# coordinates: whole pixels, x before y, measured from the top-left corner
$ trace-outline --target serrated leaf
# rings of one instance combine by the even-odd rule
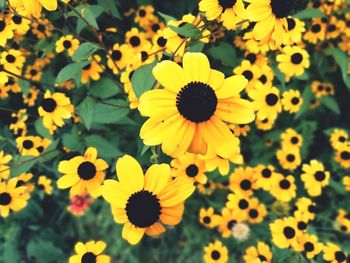
[[[153,63],[142,66],[134,72],[134,73],[131,80],[133,90],[134,90],[135,94],[138,98],[145,92],[151,89],[152,88],[154,83],[155,83],[155,79],[152,73],[152,71],[154,67],[157,63],[157,61],[154,61]]]
[[[94,53],[98,48],[96,45],[86,42],[86,43],[81,44],[72,57],[73,61],[79,62],[86,59]]]
[[[186,38],[200,38],[202,35],[200,31],[197,27],[192,24],[187,23],[180,27],[177,27],[172,25],[168,25],[169,29],[170,28],[178,34]]]
[[[320,17],[325,17],[325,14],[321,11],[319,9],[313,8],[307,8],[293,15],[293,17],[300,19],[304,19]]]
[[[340,110],[337,102],[333,97],[327,96],[325,96],[320,99],[321,104],[328,108],[329,109],[338,116],[340,114]]]
[[[83,62],[69,64],[60,70],[56,79],[56,81],[58,84],[64,82],[73,78],[80,74],[82,69],[87,65],[91,63],[88,61],[81,61]]]
[[[82,121],[87,129],[90,130],[94,114],[96,102],[92,98],[88,97],[81,102],[77,108],[77,112]]]
[[[215,59],[216,59],[222,62],[223,64],[224,65],[234,67],[236,64],[236,52],[233,46],[229,44],[224,42],[221,42],[216,46],[211,47],[208,51],[209,55]]]

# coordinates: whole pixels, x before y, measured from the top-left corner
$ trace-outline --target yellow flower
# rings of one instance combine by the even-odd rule
[[[63,93],[55,93],[51,94],[51,93],[48,89],[45,93],[44,98],[41,103],[41,105],[38,109],[38,114],[42,117],[43,121],[43,125],[50,130],[55,126],[62,127],[64,124],[64,119],[68,119],[72,117],[72,112],[73,114],[74,108],[71,103],[70,98]]]
[[[255,117],[250,101],[241,99],[239,94],[245,87],[248,81],[242,76],[234,76],[227,78],[221,72],[211,69],[208,58],[203,53],[185,53],[183,60],[183,68],[173,61],[164,61],[160,63],[152,70],[156,80],[165,88],[148,91],[140,97],[139,110],[143,116],[151,117],[143,125],[140,132],[140,136],[146,145],[162,145],[162,150],[170,156],[177,157],[187,151],[198,153],[205,153],[208,145],[217,154],[224,158],[229,158],[234,154],[239,152],[239,141],[230,131],[225,122],[237,124],[244,124],[253,121]]]
[[[25,192],[27,188],[26,186],[22,186],[16,187],[18,179],[16,178],[12,178],[5,182],[1,182],[0,180],[0,216],[3,217],[7,217],[11,211],[9,210],[18,211],[24,208],[27,204],[27,200],[28,196],[24,195],[24,191]]]
[[[301,163],[300,149],[296,147],[285,146],[277,151],[276,155],[279,162],[283,169],[295,170]]]
[[[290,175],[288,176],[284,176],[280,174],[278,174],[278,176],[276,180],[272,185],[270,192],[277,200],[285,202],[288,202],[296,196],[296,186],[294,177]]]
[[[0,151],[0,180],[3,179],[7,179],[9,177],[10,173],[10,167],[8,165],[11,160],[12,160],[12,156],[8,154],[5,154],[4,151]]]
[[[297,222],[295,218],[289,217],[288,218],[278,219],[274,221],[269,225],[272,237],[272,241],[277,247],[282,249],[290,247],[291,245],[295,245],[297,241],[297,237],[301,234],[297,227]]]
[[[81,81],[83,84],[87,84],[89,81],[91,79],[95,81],[100,79],[100,75],[104,70],[104,66],[100,64],[101,60],[101,57],[98,55],[94,55],[94,56],[90,58],[91,62],[91,63],[82,68]]]
[[[77,39],[73,37],[75,36],[68,34],[70,35],[63,36],[59,39],[57,40],[56,45],[56,52],[59,53],[60,53],[66,50],[69,56],[73,56],[73,55],[78,48],[80,44],[80,41]]]
[[[251,262],[258,263],[263,262],[270,263],[272,259],[272,253],[270,247],[265,243],[259,241],[257,244],[257,246],[251,246],[247,248],[243,257],[245,263],[253,263]]]
[[[321,195],[322,191],[323,188],[329,184],[330,175],[330,171],[325,171],[324,165],[320,162],[316,160],[312,160],[311,159],[310,164],[304,164],[302,167],[303,173],[301,176],[301,178],[307,191],[310,196],[317,196]]]
[[[181,221],[184,210],[184,201],[192,194],[195,189],[191,180],[187,178],[177,178],[171,181],[170,170],[170,166],[166,164],[154,164],[146,171],[145,176],[139,163],[132,156],[126,155],[116,161],[116,171],[119,181],[109,179],[105,180],[101,188],[101,193],[105,200],[111,204],[113,216],[116,222],[124,225],[122,233],[122,237],[131,244],[137,244],[145,234],[151,236],[158,236],[166,231],[161,223],[172,226],[177,224]]]
[[[282,93],[282,97],[281,102],[283,107],[285,111],[287,111],[291,113],[295,113],[299,111],[301,106],[302,106],[303,100],[299,91],[291,89]]]
[[[291,77],[296,76],[300,76],[304,73],[305,69],[305,68],[309,68],[310,64],[309,57],[309,55],[306,50],[296,46],[290,47],[292,46],[287,46],[282,49],[282,54],[277,55],[276,60],[279,62],[278,67],[281,72],[284,73],[286,80],[289,81]]]
[[[207,209],[202,208],[200,209],[199,220],[201,224],[209,228],[213,228],[218,226],[220,223],[221,219],[220,215],[218,215],[214,213],[214,209],[211,207]]]
[[[38,180],[38,189],[42,189],[47,195],[51,195],[53,190],[52,187],[51,182],[52,184],[52,180],[48,178],[45,176],[40,176]]]
[[[105,177],[105,171],[108,167],[108,164],[102,159],[97,159],[97,152],[96,148],[90,147],[85,151],[84,156],[76,156],[69,160],[61,161],[58,167],[58,171],[64,175],[58,179],[57,184],[58,188],[63,189],[70,188],[71,186],[70,193],[71,196],[83,194],[87,191],[90,195],[97,198],[100,194],[99,188],[103,181]]]
[[[222,241],[214,241],[216,242],[209,243],[204,249],[204,262],[207,263],[224,263],[228,262],[228,249],[220,242]]]
[[[106,249],[106,243],[102,241],[90,241],[86,243],[85,244],[81,242],[76,243],[76,244],[74,248],[76,255],[71,256],[69,259],[69,263],[80,263],[91,262],[106,263],[110,263],[111,261],[110,257],[101,253]]]

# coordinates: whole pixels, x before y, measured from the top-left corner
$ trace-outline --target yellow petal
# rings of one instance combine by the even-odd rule
[[[186,85],[186,83],[184,77],[183,70],[177,63],[167,60],[159,63],[153,68],[152,72],[156,80],[164,87],[168,90],[177,93],[180,89]]]
[[[141,167],[137,160],[132,157],[128,155],[124,155],[123,157],[119,158],[116,164],[116,170],[118,178],[121,183],[129,188],[131,192],[137,192],[143,189],[144,183],[144,175]]]
[[[202,53],[191,53],[189,52],[184,55],[183,60],[183,67],[187,83],[188,82],[198,81],[204,83],[208,83],[209,78],[211,69],[210,68],[210,64],[208,58]]]
[[[129,222],[127,222],[124,226],[122,232],[122,237],[127,240],[130,244],[134,245],[138,243],[142,238],[144,234],[145,230],[144,228],[139,228],[135,226]]]
[[[170,177],[170,166],[167,164],[154,164],[148,169],[145,175],[145,185],[144,189],[149,191],[155,194],[157,194],[166,186],[169,181]]]
[[[223,81],[223,85],[217,90],[215,92],[218,99],[222,99],[227,98],[234,96],[236,96],[247,86],[248,82],[248,81],[244,76],[240,75],[235,75],[237,76],[232,76],[228,78],[227,78]]]

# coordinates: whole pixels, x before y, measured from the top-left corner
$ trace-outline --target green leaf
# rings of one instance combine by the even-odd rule
[[[216,46],[211,47],[208,51],[209,55],[215,59],[216,59],[222,62],[224,65],[234,67],[236,64],[236,52],[233,46],[229,44],[224,42],[221,42]]]
[[[36,120],[34,125],[35,127],[35,129],[39,135],[45,138],[47,138],[51,140],[52,137],[48,129],[45,127],[44,126],[41,118],[40,118]]]
[[[19,80],[19,85],[21,88],[21,92],[22,90],[23,95],[27,96],[29,94],[30,86],[31,85],[29,81],[22,79]]]
[[[115,3],[115,0],[98,0],[98,4],[104,7],[106,11],[107,11],[114,17],[120,19],[122,19],[122,16],[118,10]]]
[[[95,45],[87,42],[82,44],[81,44],[72,57],[73,61],[78,62],[86,59],[94,53],[98,48],[99,47]]]
[[[28,257],[32,257],[35,258],[35,262],[40,263],[62,262],[64,262],[65,258],[65,256],[63,252],[49,240],[43,240],[36,237],[32,238],[27,245],[26,250]]]
[[[170,21],[177,21],[177,19],[173,17],[168,15],[161,12],[157,12],[164,20],[166,24]]]
[[[348,73],[349,58],[347,54],[340,49],[338,48],[330,48],[325,50],[325,53],[331,55],[339,66],[341,70],[344,82],[348,89],[350,89],[350,76]]]
[[[56,81],[58,84],[64,82],[73,78],[80,74],[82,69],[87,65],[91,63],[88,61],[81,61],[83,62],[69,64],[60,70],[56,79]]]
[[[333,97],[327,96],[325,96],[320,99],[321,104],[328,108],[329,109],[338,116],[340,114],[340,110],[337,102]]]
[[[37,163],[39,159],[32,156],[16,156],[13,160],[13,164],[11,165],[11,169],[10,171],[11,177],[17,176],[23,173],[24,173],[28,172],[31,168],[32,167]]]
[[[0,0],[0,8],[4,7],[5,3],[6,0]]]
[[[89,90],[89,92],[93,95],[98,98],[104,99],[109,98],[118,94],[121,92],[121,87],[116,84],[116,82],[109,78],[105,77],[96,82],[93,82],[91,87]]]
[[[122,153],[118,148],[118,147],[109,141],[98,135],[90,135],[92,136],[87,136],[85,139],[87,147],[91,146],[97,148],[99,155],[104,158],[115,158],[122,155]]]
[[[205,43],[198,41],[194,41],[196,42],[191,42],[189,43],[189,47],[188,52],[202,52],[205,45]]]
[[[325,14],[321,11],[319,9],[313,8],[308,8],[299,12],[292,16],[299,19],[304,19],[320,17],[325,17]]]
[[[104,9],[103,7],[96,5],[88,5],[84,4],[75,8],[75,9],[89,24],[89,25],[98,30],[99,28],[96,19],[99,16],[103,13]],[[78,34],[86,27],[88,26],[86,22],[81,19],[74,11],[72,11],[67,14],[68,18],[69,16],[78,17],[77,28],[76,30]]]
[[[96,102],[92,98],[88,97],[81,102],[77,108],[77,112],[82,121],[87,129],[90,130],[94,114],[95,106]]]
[[[199,38],[203,35],[202,34],[198,28],[192,24],[186,23],[183,26],[179,27],[177,27],[172,25],[168,25],[169,29],[170,28],[178,34],[186,38]]]
[[[114,124],[119,123],[122,119],[126,117],[130,111],[128,105],[125,101],[119,100],[113,99],[115,100],[109,100],[102,102],[96,104],[93,119],[93,123],[100,124]]]
[[[155,83],[155,79],[152,73],[152,71],[154,67],[157,63],[157,61],[154,61],[153,63],[142,66],[134,72],[134,73],[131,80],[132,86],[136,96],[139,98],[143,93],[151,89]]]
[[[77,151],[80,152],[84,150],[85,146],[82,140],[82,136],[80,136],[79,132],[76,126],[74,126],[70,131],[69,133],[66,133],[62,135],[62,142],[64,146],[73,151]]]
[[[302,93],[303,102],[298,112],[296,113],[294,118],[297,119],[299,119],[303,114],[307,112],[311,103],[311,101],[313,97],[313,93],[310,87],[308,86],[306,87],[305,87]]]
[[[317,126],[317,122],[315,121],[303,121],[301,124],[300,128],[297,129],[300,130],[301,130],[301,134],[303,139],[303,143],[301,149],[301,154],[303,159],[306,159],[308,155],[309,149],[312,144],[314,140],[315,130],[316,132]]]
[[[283,89],[285,90],[285,75],[281,72],[277,66],[273,66],[272,68],[276,77],[279,81],[281,84]]]

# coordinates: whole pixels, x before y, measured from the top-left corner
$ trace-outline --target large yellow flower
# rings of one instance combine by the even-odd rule
[[[27,13],[36,17],[40,17],[41,15],[42,10],[43,6],[46,10],[50,11],[54,11],[57,9],[58,5],[58,0],[9,0],[10,5],[13,9],[17,10],[21,10],[24,8]],[[65,3],[71,2],[70,1],[70,0],[60,0]]]
[[[171,156],[176,157],[187,151],[198,153],[205,153],[208,145],[215,153],[225,158],[229,158],[239,151],[239,141],[231,132],[225,122],[237,124],[245,124],[253,121],[255,117],[252,105],[249,101],[240,98],[239,94],[245,87],[248,81],[242,76],[232,76],[225,79],[224,74],[211,68],[207,57],[201,53],[186,53],[183,58],[183,68],[173,61],[164,61],[158,64],[152,71],[157,81],[165,88],[152,90],[145,93],[140,97],[139,111],[145,116],[150,117],[141,128],[140,135],[146,145],[162,145],[162,151]]]
[[[176,225],[181,221],[184,210],[184,201],[192,194],[195,189],[191,180],[187,178],[177,178],[171,181],[170,170],[170,166],[166,164],[154,164],[146,171],[145,176],[139,163],[132,156],[126,155],[117,161],[116,166],[116,170],[119,181],[113,180],[105,180],[100,189],[103,196],[111,205],[115,221],[120,224],[124,224],[122,235],[130,244],[135,244],[139,242],[145,233],[150,236],[158,236],[166,230],[161,223],[168,225]]]

